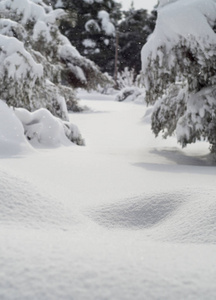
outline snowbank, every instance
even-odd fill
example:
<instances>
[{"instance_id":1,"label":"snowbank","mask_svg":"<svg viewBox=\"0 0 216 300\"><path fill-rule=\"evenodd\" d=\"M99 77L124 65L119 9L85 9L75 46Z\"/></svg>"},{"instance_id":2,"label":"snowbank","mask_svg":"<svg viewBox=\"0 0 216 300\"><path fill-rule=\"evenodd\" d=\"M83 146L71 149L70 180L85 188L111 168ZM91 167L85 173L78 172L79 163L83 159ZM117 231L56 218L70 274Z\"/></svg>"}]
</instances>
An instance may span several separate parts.
<instances>
[{"instance_id":1,"label":"snowbank","mask_svg":"<svg viewBox=\"0 0 216 300\"><path fill-rule=\"evenodd\" d=\"M202 142L198 145L182 150L171 136L167 142L160 138L156 139L152 136L149 124L143 124L142 117L146 110L145 106L139 107L132 102L120 103L107 96L97 94L83 95L83 104L90 107L92 113L70 114L71 120L78 124L88 142L86 148L70 147L60 147L52 151L37 151L32 155L27 155L17 159L1 159L0 170L0 232L0 298L6 300L21 300L37 299L44 300L77 299L99 300L104 299L129 300L188 299L193 300L216 299L215 279L216 275L216 221L215 182L216 168L208 165L206 158L208 151L206 144Z\"/></svg>"},{"instance_id":2,"label":"snowbank","mask_svg":"<svg viewBox=\"0 0 216 300\"><path fill-rule=\"evenodd\" d=\"M79 145L83 145L84 142L77 127L69 122L63 121L58 118L53 116L48 110L44 109L40 109L36 111L31 113L25 109L20 108L16 108L15 113L16 115L22 123L24 128L27 139L34 145L41 145L51 147L57 147L61 145L69 146L73 142Z\"/></svg>"},{"instance_id":3,"label":"snowbank","mask_svg":"<svg viewBox=\"0 0 216 300\"><path fill-rule=\"evenodd\" d=\"M40 109L32 113L23 108L10 108L0 99L0 155L16 155L33 150L31 146L50 147L69 146L74 144L83 145L84 142L77 127L69 122L63 121L58 118L53 116L47 109Z\"/></svg>"},{"instance_id":4,"label":"snowbank","mask_svg":"<svg viewBox=\"0 0 216 300\"><path fill-rule=\"evenodd\" d=\"M24 129L21 122L19 120L14 113L13 109L10 109L1 99L0 102L0 154L1 156L8 155L17 155L22 153L31 151L31 147L27 141L24 135Z\"/></svg>"}]
</instances>

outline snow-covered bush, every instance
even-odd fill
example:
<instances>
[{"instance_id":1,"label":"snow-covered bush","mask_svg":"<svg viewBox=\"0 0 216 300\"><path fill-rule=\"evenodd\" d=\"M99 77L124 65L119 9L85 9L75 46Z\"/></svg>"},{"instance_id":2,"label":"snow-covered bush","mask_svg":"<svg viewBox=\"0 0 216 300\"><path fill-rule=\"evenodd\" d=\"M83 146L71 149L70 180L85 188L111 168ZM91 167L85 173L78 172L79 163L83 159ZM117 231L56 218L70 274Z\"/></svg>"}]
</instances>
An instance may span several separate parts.
<instances>
[{"instance_id":1,"label":"snow-covered bush","mask_svg":"<svg viewBox=\"0 0 216 300\"><path fill-rule=\"evenodd\" d=\"M122 89L126 87L138 86L138 83L136 74L134 69L129 70L128 66L127 68L126 66L123 71L119 72L118 71L117 78L117 83L116 83L119 89Z\"/></svg>"},{"instance_id":2,"label":"snow-covered bush","mask_svg":"<svg viewBox=\"0 0 216 300\"><path fill-rule=\"evenodd\" d=\"M55 117L46 109L42 108L33 112L30 112L22 108L15 108L9 107L4 101L0 100L0 155L16 155L22 152L26 152L33 151L31 145L35 147L57 147L63 145L68 146L75 144L80 145L84 145L84 141L77 127L73 124L67 121L63 121L59 118Z\"/></svg>"},{"instance_id":3,"label":"snow-covered bush","mask_svg":"<svg viewBox=\"0 0 216 300\"><path fill-rule=\"evenodd\" d=\"M143 89L136 87L127 87L125 88L124 88L116 95L115 100L120 102L123 101L136 101L140 103L144 103L145 95L145 89Z\"/></svg>"},{"instance_id":4,"label":"snow-covered bush","mask_svg":"<svg viewBox=\"0 0 216 300\"><path fill-rule=\"evenodd\" d=\"M116 84L118 88L120 90L117 94L115 99L117 100L115 101L133 101L137 99L139 96L139 101L137 102L144 102L144 100L140 101L141 97L143 100L145 97L145 90L142 85L140 81L140 75L136 75L134 69L130 70L126 67L122 72L118 72L117 77Z\"/></svg>"},{"instance_id":5,"label":"snow-covered bush","mask_svg":"<svg viewBox=\"0 0 216 300\"><path fill-rule=\"evenodd\" d=\"M171 1L161 0L158 9L158 17L155 30L142 50L142 67L144 75L144 81L146 89L146 101L155 105L152 117L152 129L156 135L162 131L165 137L172 134L177 128L177 140L184 146L187 144L203 138L210 142L212 151L216 153L216 99L215 95L216 83L216 36L215 32L216 24L216 0L193 0L195 1L181 0Z\"/></svg>"},{"instance_id":6,"label":"snow-covered bush","mask_svg":"<svg viewBox=\"0 0 216 300\"><path fill-rule=\"evenodd\" d=\"M107 80L105 75L101 74L97 67L90 61L81 56L77 50L73 47L66 37L61 34L58 28L58 21L65 16L64 10L60 9L53 10L51 6L46 4L41 0L2 0L0 3L0 97L5 100L9 105L17 107L24 107L31 111L43 107L47 108L55 115L65 120L68 119L66 103L72 110L79 110L76 97L73 89L68 87L83 87L89 89L97 87L98 82L102 83Z\"/></svg>"},{"instance_id":7,"label":"snow-covered bush","mask_svg":"<svg viewBox=\"0 0 216 300\"><path fill-rule=\"evenodd\" d=\"M21 108L17 108L13 110L15 114L22 124L24 129L24 133L26 137L31 144L35 146L40 145L52 147L56 147L62 145L71 145L71 141L72 142L78 145L83 145L84 141L82 138L80 133L77 127L69 122L65 121L53 116L47 109L42 108L33 112L29 112L28 110Z\"/></svg>"}]
</instances>

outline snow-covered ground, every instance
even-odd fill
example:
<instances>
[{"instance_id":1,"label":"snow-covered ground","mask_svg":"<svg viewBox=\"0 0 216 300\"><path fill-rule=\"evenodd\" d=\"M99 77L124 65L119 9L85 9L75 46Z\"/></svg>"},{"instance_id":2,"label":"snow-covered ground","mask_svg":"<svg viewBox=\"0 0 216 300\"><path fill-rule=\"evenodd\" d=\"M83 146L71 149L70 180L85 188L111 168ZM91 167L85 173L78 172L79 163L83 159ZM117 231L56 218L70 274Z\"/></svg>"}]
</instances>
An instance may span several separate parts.
<instances>
[{"instance_id":1,"label":"snow-covered ground","mask_svg":"<svg viewBox=\"0 0 216 300\"><path fill-rule=\"evenodd\" d=\"M81 93L82 103L92 109L84 113L71 113L71 122L77 124L86 142L86 147L73 146L50 149L19 149L19 155L11 151L5 152L0 159L0 229L0 300L7 300L82 300L87 299L91 300L196 299L216 299L216 206L215 167L208 155L208 145L201 142L182 150L176 143L175 137L164 141L160 137L155 139L151 132L148 117L144 118L146 107L130 102L114 102L111 96Z\"/></svg>"}]
</instances>

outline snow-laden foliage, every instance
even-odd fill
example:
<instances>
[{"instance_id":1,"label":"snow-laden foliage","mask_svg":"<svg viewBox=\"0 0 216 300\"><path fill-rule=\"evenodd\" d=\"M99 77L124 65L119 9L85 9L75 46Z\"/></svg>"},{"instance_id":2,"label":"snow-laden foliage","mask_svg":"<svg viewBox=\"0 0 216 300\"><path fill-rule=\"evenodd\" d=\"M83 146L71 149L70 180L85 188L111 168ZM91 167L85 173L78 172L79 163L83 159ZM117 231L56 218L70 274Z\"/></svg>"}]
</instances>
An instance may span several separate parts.
<instances>
[{"instance_id":1,"label":"snow-laden foliage","mask_svg":"<svg viewBox=\"0 0 216 300\"><path fill-rule=\"evenodd\" d=\"M110 18L109 13L104 10L102 10L98 12L98 19L101 21L102 29L106 34L108 36L115 36L115 27L111 21Z\"/></svg>"},{"instance_id":2,"label":"snow-laden foliage","mask_svg":"<svg viewBox=\"0 0 216 300\"><path fill-rule=\"evenodd\" d=\"M134 69L130 69L127 67L125 67L123 71L119 72L118 71L116 83L118 88L121 89L126 87L139 86L139 76L137 76Z\"/></svg>"},{"instance_id":3,"label":"snow-laden foliage","mask_svg":"<svg viewBox=\"0 0 216 300\"><path fill-rule=\"evenodd\" d=\"M143 46L146 42L149 35L153 32L155 24L156 18L156 11L153 11L149 14L146 9L141 9L135 10L133 6L129 10L123 12L123 17L118 27L119 37L119 54L118 52L119 59L119 63L118 68L121 72L126 66L130 69L134 69L137 75L141 70L141 57L140 53Z\"/></svg>"},{"instance_id":4,"label":"snow-laden foliage","mask_svg":"<svg viewBox=\"0 0 216 300\"><path fill-rule=\"evenodd\" d=\"M63 121L58 118L53 116L47 109L42 108L33 112L29 112L28 110L21 108L16 108L14 111L15 114L21 122L23 126L24 130L24 134L31 144L35 146L40 145L52 147L56 147L62 145L67 145L65 146L71 145L71 142L75 143L78 145L83 145L84 142L78 129L76 125L69 123L71 122Z\"/></svg>"},{"instance_id":5,"label":"snow-laden foliage","mask_svg":"<svg viewBox=\"0 0 216 300\"><path fill-rule=\"evenodd\" d=\"M103 72L107 72L111 75L113 75L114 69L115 43L115 28L120 18L120 4L113 0L92 0L88 1L82 0L64 0L60 1L56 0L52 0L51 3L56 8L63 8L67 11L70 18L64 18L61 22L60 29L69 39L82 55L86 56L97 64Z\"/></svg>"},{"instance_id":6,"label":"snow-laden foliage","mask_svg":"<svg viewBox=\"0 0 216 300\"><path fill-rule=\"evenodd\" d=\"M144 75L145 86L147 91L146 96L147 102L155 104L152 119L152 128L156 136L160 131L164 132L165 137L172 134L177 128L177 140L184 146L187 144L203 138L210 142L212 151L216 153L216 100L215 96L216 82L216 36L215 32L216 18L216 0L210 0L203 1L199 0L189 1L187 0L179 0L175 1L160 1L158 12L158 17L155 30L142 50L142 67Z\"/></svg>"},{"instance_id":7,"label":"snow-laden foliage","mask_svg":"<svg viewBox=\"0 0 216 300\"><path fill-rule=\"evenodd\" d=\"M4 101L0 100L0 155L17 155L24 152L26 153L34 149L30 146L39 147L50 147L48 148L58 147L62 145L69 146L75 144L83 146L84 142L77 127L69 122L65 121L53 116L47 109L42 108L33 112L29 112L28 110L21 108L15 108L9 107Z\"/></svg>"},{"instance_id":8,"label":"snow-laden foliage","mask_svg":"<svg viewBox=\"0 0 216 300\"><path fill-rule=\"evenodd\" d=\"M119 90L120 88L120 90L115 97L116 101L135 101L144 103L145 102L144 97L145 99L145 90L141 81L142 79L141 75L136 75L134 68L130 70L126 67L122 72L118 72L117 76L116 85Z\"/></svg>"},{"instance_id":9,"label":"snow-laden foliage","mask_svg":"<svg viewBox=\"0 0 216 300\"><path fill-rule=\"evenodd\" d=\"M125 101L135 101L137 103L145 103L145 89L141 89L137 87L133 86L135 87L126 87L124 88L116 95L115 100L120 102Z\"/></svg>"},{"instance_id":10,"label":"snow-laden foliage","mask_svg":"<svg viewBox=\"0 0 216 300\"><path fill-rule=\"evenodd\" d=\"M77 110L79 109L73 89L67 86L76 87L92 88L97 86L98 80L102 84L105 78L94 64L80 55L78 51L73 47L66 37L61 34L58 28L58 23L61 18L65 17L65 12L61 9L53 10L50 5L45 4L42 0L2 0L0 3L0 94L1 98L6 100L9 105L17 107L23 107L32 111L41 107L47 108L55 115L68 120L66 103L69 109Z\"/></svg>"}]
</instances>

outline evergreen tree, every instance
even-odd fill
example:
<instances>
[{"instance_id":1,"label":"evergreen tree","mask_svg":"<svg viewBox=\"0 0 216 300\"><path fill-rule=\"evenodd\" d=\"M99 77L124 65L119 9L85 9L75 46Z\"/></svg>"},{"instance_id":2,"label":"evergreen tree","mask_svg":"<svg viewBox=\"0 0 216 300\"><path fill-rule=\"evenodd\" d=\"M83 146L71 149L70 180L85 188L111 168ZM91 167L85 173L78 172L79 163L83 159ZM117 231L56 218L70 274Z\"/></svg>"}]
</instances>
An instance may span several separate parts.
<instances>
[{"instance_id":1,"label":"evergreen tree","mask_svg":"<svg viewBox=\"0 0 216 300\"><path fill-rule=\"evenodd\" d=\"M59 5L68 11L70 18L63 20L60 27L61 30L79 51L83 55L87 57L98 65L103 72L107 72L112 75L114 71L115 38L115 29L117 22L120 18L120 4L119 4L113 0L76 0L72 1L68 0L62 0L61 2L54 0L55 7L59 7Z\"/></svg>"},{"instance_id":2,"label":"evergreen tree","mask_svg":"<svg viewBox=\"0 0 216 300\"><path fill-rule=\"evenodd\" d=\"M205 139L210 142L212 152L216 153L216 45L216 36L215 32L216 16L216 2L213 0L208 0L204 2L200 0L189 2L186 0L168 2L164 0L161 0L158 10L158 17L156 27L154 32L147 44L143 47L142 56L143 71L146 90L146 99L149 103L154 104L154 109L152 117L152 126L153 132L157 135L162 131L165 137L171 135L176 131L178 141L185 147L188 143L193 143L201 139Z\"/></svg>"},{"instance_id":3,"label":"evergreen tree","mask_svg":"<svg viewBox=\"0 0 216 300\"><path fill-rule=\"evenodd\" d=\"M141 69L141 57L140 53L143 46L146 42L149 35L153 32L155 24L156 18L156 11L153 11L150 15L147 10L141 9L135 10L132 6L129 10L124 12L124 17L123 21L119 24L119 70L122 71L126 66L130 69L134 69L138 75Z\"/></svg>"},{"instance_id":4,"label":"evergreen tree","mask_svg":"<svg viewBox=\"0 0 216 300\"><path fill-rule=\"evenodd\" d=\"M1 99L6 100L7 104L16 107L24 107L31 111L41 107L47 108L55 115L68 120L66 103L69 108L75 110L79 109L74 91L71 87L79 87L92 88L107 80L105 76L99 72L98 68L89 60L81 56L77 50L72 46L66 37L61 34L58 28L58 23L61 18L65 17L65 13L62 9L53 10L50 5L45 4L42 0L4 0L0 2L0 95Z\"/></svg>"}]
</instances>

